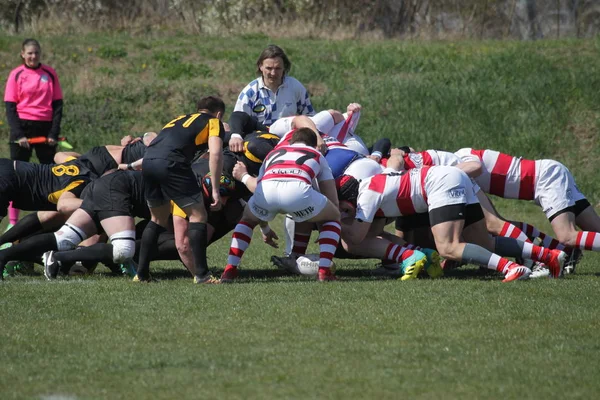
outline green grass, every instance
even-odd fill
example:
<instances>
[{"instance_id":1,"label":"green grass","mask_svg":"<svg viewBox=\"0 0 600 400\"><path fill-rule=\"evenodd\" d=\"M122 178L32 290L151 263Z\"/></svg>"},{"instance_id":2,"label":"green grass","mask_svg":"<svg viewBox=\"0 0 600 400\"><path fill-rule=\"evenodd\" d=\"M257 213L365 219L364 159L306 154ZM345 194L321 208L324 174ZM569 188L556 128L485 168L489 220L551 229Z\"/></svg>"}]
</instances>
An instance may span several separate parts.
<instances>
[{"instance_id":1,"label":"green grass","mask_svg":"<svg viewBox=\"0 0 600 400\"><path fill-rule=\"evenodd\" d=\"M152 265L161 282L151 285L137 285L99 269L93 276L46 283L42 276L10 278L0 285L0 399L256 398L515 398L595 398L600 391L598 380L599 257L587 253L576 275L560 281L546 280L502 284L499 276L468 268L439 281L404 282L372 279L368 273L376 261L336 260L341 282L321 285L308 279L284 276L270 267L269 256L281 252L265 247L257 236L245 257L241 283L225 286L195 287L177 262ZM365 106L358 132L369 142L386 135L397 145L454 150L464 146L496 149L533 158L554 158L567 164L593 205L600 201L600 189L595 168L600 151L597 142L600 111L600 40L517 42L304 41L285 39L275 41L287 51L294 65L291 73L309 88L316 108L341 108L355 100ZM227 39L187 35L143 36L98 33L78 36L40 36L46 61L57 69L66 95L63 132L81 152L96 144L116 143L125 134L157 130L174 116L193 109L195 99L206 94L220 93L230 111L241 88L254 77L253 65L262 48L275 40L265 36L250 35ZM550 232L541 210L528 203L498 200L498 209L505 217L528 221ZM19 37L0 35L0 77L18 64ZM209 248L210 265L219 273L225 264L230 239L226 238ZM7 137L6 121L1 116L0 131ZM0 142L0 151L7 157L6 144Z\"/></svg>"}]
</instances>

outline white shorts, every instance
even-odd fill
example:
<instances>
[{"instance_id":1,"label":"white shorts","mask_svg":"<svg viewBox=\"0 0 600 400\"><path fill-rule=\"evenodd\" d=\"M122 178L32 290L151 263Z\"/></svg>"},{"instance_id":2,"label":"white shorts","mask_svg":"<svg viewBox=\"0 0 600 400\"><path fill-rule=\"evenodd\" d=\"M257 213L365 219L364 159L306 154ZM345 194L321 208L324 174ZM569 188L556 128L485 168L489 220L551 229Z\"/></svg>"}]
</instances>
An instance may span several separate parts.
<instances>
[{"instance_id":1,"label":"white shorts","mask_svg":"<svg viewBox=\"0 0 600 400\"><path fill-rule=\"evenodd\" d=\"M331 131L334 126L334 122L333 117L328 111L322 111L314 115L309 117L315 124L318 130L323 133L327 133ZM269 133L273 134L280 137L280 138L292 130L292 122L295 117L286 117L284 118L280 118L271 125L269 129Z\"/></svg>"},{"instance_id":2,"label":"white shorts","mask_svg":"<svg viewBox=\"0 0 600 400\"><path fill-rule=\"evenodd\" d=\"M384 169L382 165L371 159L366 157L364 158L360 158L356 160L349 164L347 168L345 169L344 174L349 175L353 177L358 180L366 179L366 178L382 173Z\"/></svg>"},{"instance_id":3,"label":"white shorts","mask_svg":"<svg viewBox=\"0 0 600 400\"><path fill-rule=\"evenodd\" d=\"M303 222L308 220L319 214L325 207L328 200L324 195L317 191L312 187L303 182L288 180L290 181L267 180L259 183L254 194L247 203L251 212L258 218L263 221L270 221L274 219L277 214L289 214L295 222Z\"/></svg>"},{"instance_id":4,"label":"white shorts","mask_svg":"<svg viewBox=\"0 0 600 400\"><path fill-rule=\"evenodd\" d=\"M479 203L474 190L473 185L470 179L464 172L457 168L448 166L440 166L431 169L427 175L425 182L425 188L427 195L428 211L445 206L460 204L475 204Z\"/></svg>"},{"instance_id":5,"label":"white shorts","mask_svg":"<svg viewBox=\"0 0 600 400\"><path fill-rule=\"evenodd\" d=\"M539 174L535 186L535 196L534 200L543 210L548 219L557 213L569 207L574 206L577 201L585 199L585 196L580 192L570 171L562 164L554 160L539 160Z\"/></svg>"}]
</instances>

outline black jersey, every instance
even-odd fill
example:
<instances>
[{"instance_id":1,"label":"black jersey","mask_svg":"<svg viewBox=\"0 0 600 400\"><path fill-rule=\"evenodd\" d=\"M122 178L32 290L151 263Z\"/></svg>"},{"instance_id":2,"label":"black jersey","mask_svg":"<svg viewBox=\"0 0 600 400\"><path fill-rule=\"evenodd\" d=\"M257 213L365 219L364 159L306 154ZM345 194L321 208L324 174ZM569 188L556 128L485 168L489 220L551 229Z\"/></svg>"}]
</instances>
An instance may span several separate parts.
<instances>
[{"instance_id":1,"label":"black jersey","mask_svg":"<svg viewBox=\"0 0 600 400\"><path fill-rule=\"evenodd\" d=\"M203 113L196 113L179 116L164 126L158 135L147 148L145 153L144 158L149 159L163 159L183 163L190 164L194 158L196 152L207 150L209 137L217 137L224 138L225 132L222 122L218 119L209 114Z\"/></svg>"},{"instance_id":2,"label":"black jersey","mask_svg":"<svg viewBox=\"0 0 600 400\"><path fill-rule=\"evenodd\" d=\"M240 156L228 150L223 150L223 166L222 175L233 180L233 169L238 161L243 161ZM201 158L195 161L192 165L192 169L197 178L200 185L201 185L204 178L209 172L209 159ZM233 191L228 197L231 199L242 199L249 198L252 194L243 183L242 183L234 179L235 185ZM203 190L205 197L207 193ZM208 201L204 203L210 205Z\"/></svg>"},{"instance_id":3,"label":"black jersey","mask_svg":"<svg viewBox=\"0 0 600 400\"><path fill-rule=\"evenodd\" d=\"M242 160L247 167L249 173L254 176L258 176L261 165L267 155L278 143L280 139L278 136L267 133L257 132L249 135L245 138L243 155Z\"/></svg>"},{"instance_id":4,"label":"black jersey","mask_svg":"<svg viewBox=\"0 0 600 400\"><path fill-rule=\"evenodd\" d=\"M103 174L112 169L116 169L118 166L115 160L105 146L96 146L91 149L78 158L81 164L85 165L90 171L98 177L102 176Z\"/></svg>"},{"instance_id":5,"label":"black jersey","mask_svg":"<svg viewBox=\"0 0 600 400\"><path fill-rule=\"evenodd\" d=\"M62 164L37 164L19 161L15 161L15 172L18 184L18 190L12 197L14 207L22 210L35 211L41 210L56 211L56 205L60 196L67 191L79 196L85 187L96 175L79 158Z\"/></svg>"},{"instance_id":6,"label":"black jersey","mask_svg":"<svg viewBox=\"0 0 600 400\"><path fill-rule=\"evenodd\" d=\"M121 163L128 164L143 158L146 150L146 145L141 140L134 143L127 144L122 151L121 157L122 157Z\"/></svg>"}]
</instances>

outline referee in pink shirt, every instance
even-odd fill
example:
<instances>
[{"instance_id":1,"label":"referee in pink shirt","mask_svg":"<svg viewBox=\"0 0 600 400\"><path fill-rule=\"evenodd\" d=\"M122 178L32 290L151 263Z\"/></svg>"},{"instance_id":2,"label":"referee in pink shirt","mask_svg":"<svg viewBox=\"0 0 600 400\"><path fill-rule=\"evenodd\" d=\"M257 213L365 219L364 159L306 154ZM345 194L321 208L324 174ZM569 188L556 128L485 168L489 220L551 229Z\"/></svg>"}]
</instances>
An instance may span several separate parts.
<instances>
[{"instance_id":1,"label":"referee in pink shirt","mask_svg":"<svg viewBox=\"0 0 600 400\"><path fill-rule=\"evenodd\" d=\"M32 153L32 147L35 148L37 157L41 163L48 164L53 163L53 158L56 151L56 144L60 133L63 105L63 96L58 77L54 69L41 63L41 47L38 41L34 39L27 39L23 42L20 55L24 63L10 72L6 85L4 99L6 107L6 115L10 130L10 156L12 160L29 161ZM30 145L27 139L40 136L47 137L47 143ZM18 217L18 210L9 210L11 224L15 224Z\"/></svg>"}]
</instances>

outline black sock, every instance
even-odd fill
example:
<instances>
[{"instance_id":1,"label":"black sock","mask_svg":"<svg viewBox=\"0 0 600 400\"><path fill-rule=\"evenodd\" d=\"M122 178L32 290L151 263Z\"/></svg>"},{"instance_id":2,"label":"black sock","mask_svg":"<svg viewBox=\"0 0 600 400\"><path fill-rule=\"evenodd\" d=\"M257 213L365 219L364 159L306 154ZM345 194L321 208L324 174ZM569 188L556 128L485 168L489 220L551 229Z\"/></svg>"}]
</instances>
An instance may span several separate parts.
<instances>
[{"instance_id":1,"label":"black sock","mask_svg":"<svg viewBox=\"0 0 600 400\"><path fill-rule=\"evenodd\" d=\"M206 223L198 223L189 223L189 241L194 260L195 274L197 276L204 276L209 272L207 262L207 227Z\"/></svg>"},{"instance_id":2,"label":"black sock","mask_svg":"<svg viewBox=\"0 0 600 400\"><path fill-rule=\"evenodd\" d=\"M34 212L25 216L21 219L9 230L3 234L0 238L0 244L11 243L17 240L21 239L38 231L42 229L42 226L39 220L38 216L36 212Z\"/></svg>"},{"instance_id":3,"label":"black sock","mask_svg":"<svg viewBox=\"0 0 600 400\"><path fill-rule=\"evenodd\" d=\"M73 250L56 252L54 255L55 260L59 261L62 263L74 263L78 261L85 262L89 261L106 263L107 262L111 263L113 259L113 248L111 244L103 243L97 243L88 247L83 246Z\"/></svg>"},{"instance_id":4,"label":"black sock","mask_svg":"<svg viewBox=\"0 0 600 400\"><path fill-rule=\"evenodd\" d=\"M143 232L141 241L138 267L137 274L140 279L148 279L150 271L150 262L154 251L157 246L158 236L167 229L151 221L150 221L145 228Z\"/></svg>"},{"instance_id":5,"label":"black sock","mask_svg":"<svg viewBox=\"0 0 600 400\"><path fill-rule=\"evenodd\" d=\"M44 252L57 249L56 236L52 233L46 233L44 234L36 235L24 241L18 243L6 249L0 251L0 260L4 262L11 261L30 261L35 262L39 260L39 256L43 254Z\"/></svg>"}]
</instances>

